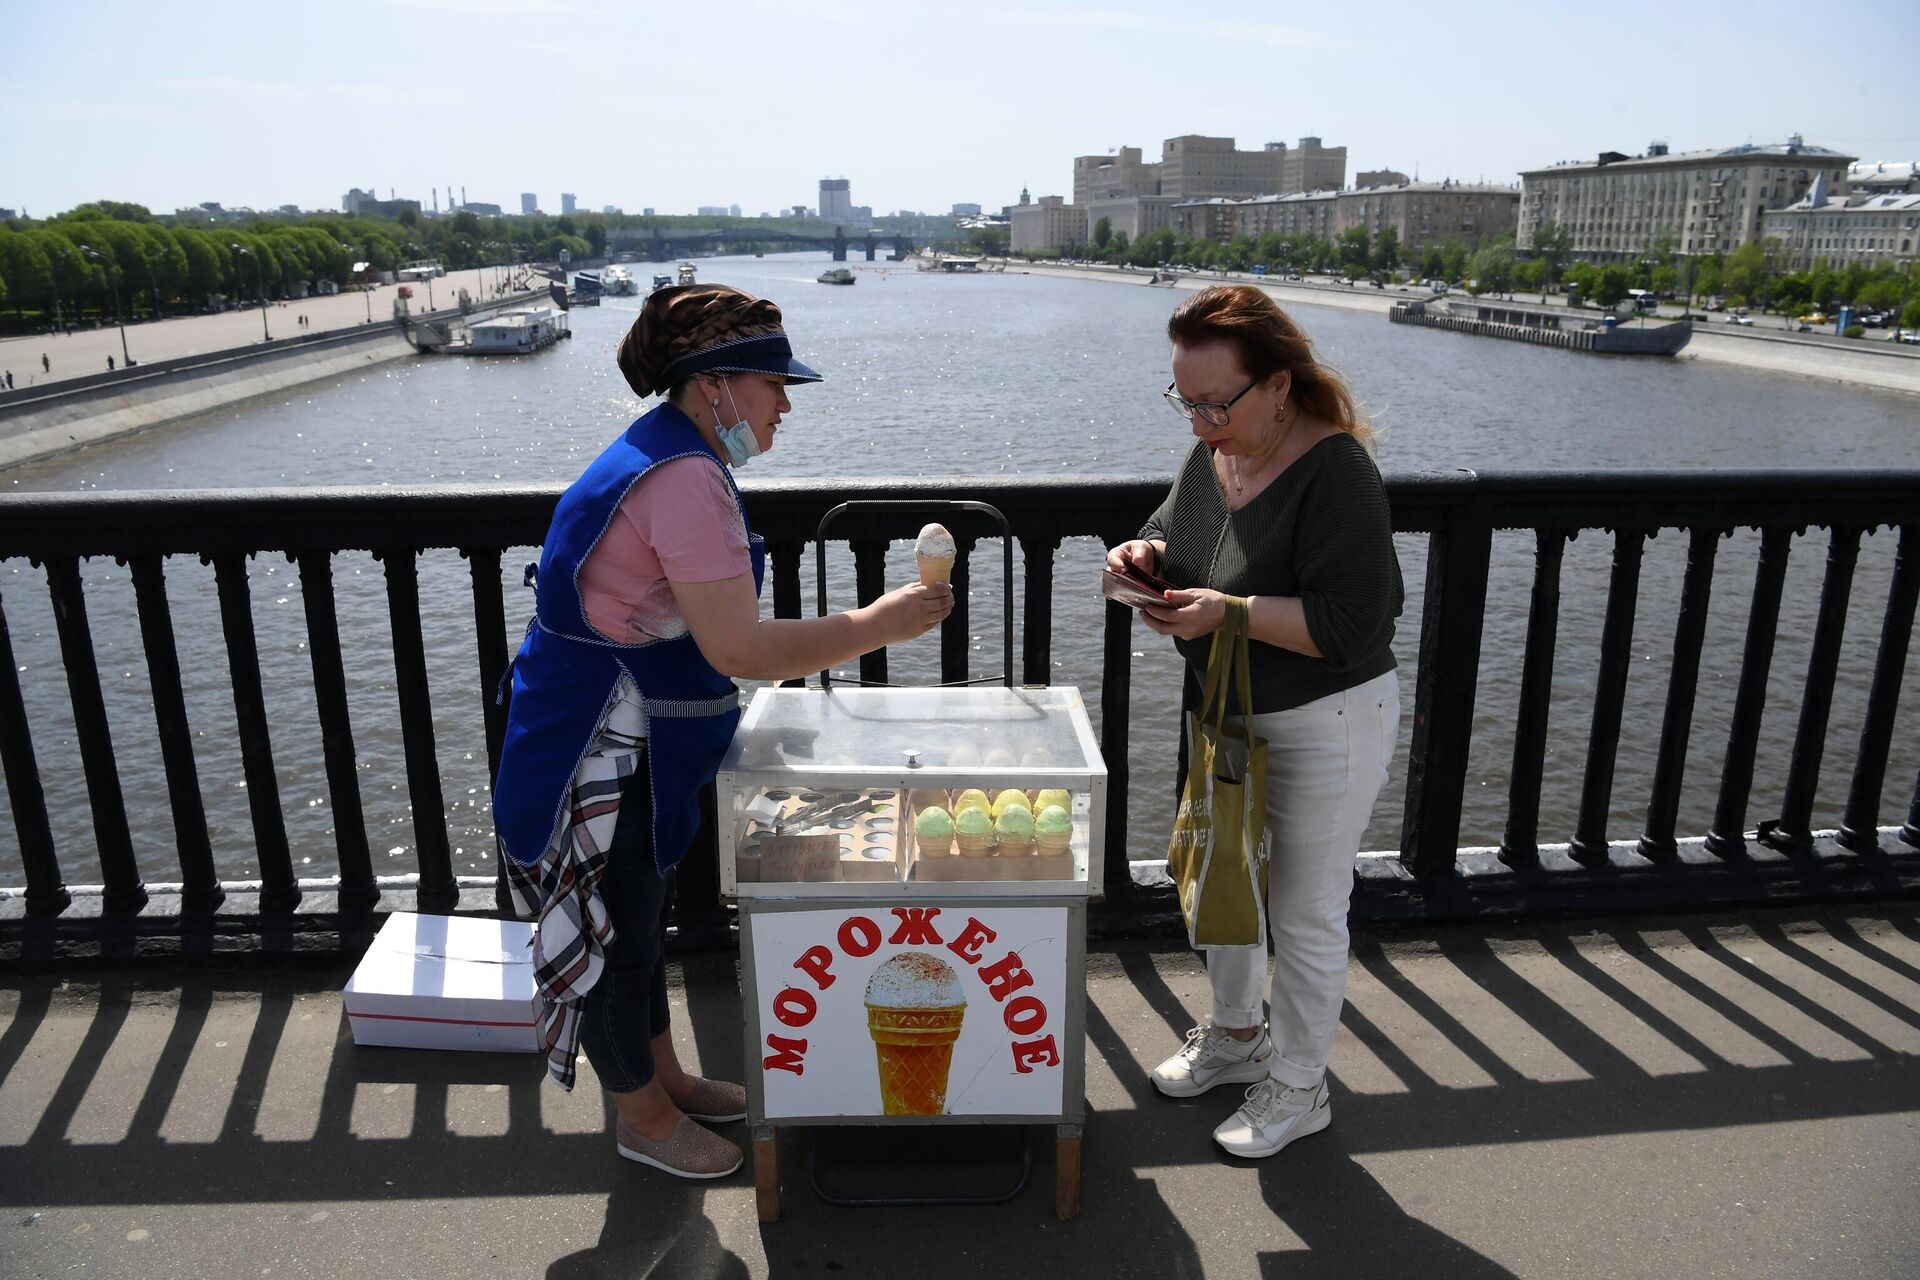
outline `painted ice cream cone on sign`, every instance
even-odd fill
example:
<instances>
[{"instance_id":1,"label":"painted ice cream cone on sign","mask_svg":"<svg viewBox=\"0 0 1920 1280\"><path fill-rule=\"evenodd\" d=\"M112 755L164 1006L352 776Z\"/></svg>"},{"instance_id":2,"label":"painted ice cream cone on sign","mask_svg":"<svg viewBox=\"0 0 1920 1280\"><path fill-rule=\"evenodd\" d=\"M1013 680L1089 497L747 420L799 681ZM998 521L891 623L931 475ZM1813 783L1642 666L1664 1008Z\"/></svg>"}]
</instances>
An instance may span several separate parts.
<instances>
[{"instance_id":1,"label":"painted ice cream cone on sign","mask_svg":"<svg viewBox=\"0 0 1920 1280\"><path fill-rule=\"evenodd\" d=\"M945 961L924 952L910 951L898 954L876 968L868 981L865 996L870 1031L876 1050L884 1115L944 1115L952 1051L964 1019L966 1003L954 970Z\"/></svg>"},{"instance_id":2,"label":"painted ice cream cone on sign","mask_svg":"<svg viewBox=\"0 0 1920 1280\"><path fill-rule=\"evenodd\" d=\"M921 583L926 585L947 584L951 582L951 574L956 555L956 544L950 532L942 525L934 523L925 526L919 533L916 543L916 553Z\"/></svg>"}]
</instances>

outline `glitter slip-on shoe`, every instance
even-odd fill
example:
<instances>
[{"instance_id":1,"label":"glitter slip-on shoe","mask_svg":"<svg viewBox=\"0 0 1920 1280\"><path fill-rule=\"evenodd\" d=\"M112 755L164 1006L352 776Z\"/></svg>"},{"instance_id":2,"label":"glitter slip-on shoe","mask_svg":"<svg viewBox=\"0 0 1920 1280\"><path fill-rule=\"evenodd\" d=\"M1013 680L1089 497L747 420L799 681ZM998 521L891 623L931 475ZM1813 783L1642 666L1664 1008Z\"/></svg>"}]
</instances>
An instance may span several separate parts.
<instances>
[{"instance_id":1,"label":"glitter slip-on shoe","mask_svg":"<svg viewBox=\"0 0 1920 1280\"><path fill-rule=\"evenodd\" d=\"M617 1153L624 1158L655 1167L682 1178L701 1180L724 1177L738 1169L744 1161L743 1152L736 1146L682 1115L669 1139L656 1141L620 1122L616 1126Z\"/></svg>"},{"instance_id":2,"label":"glitter slip-on shoe","mask_svg":"<svg viewBox=\"0 0 1920 1280\"><path fill-rule=\"evenodd\" d=\"M697 1120L713 1123L734 1121L744 1119L747 1112L747 1093L744 1085L728 1081L718 1081L694 1076L695 1086L686 1098L679 1100L678 1104L683 1113Z\"/></svg>"}]
</instances>

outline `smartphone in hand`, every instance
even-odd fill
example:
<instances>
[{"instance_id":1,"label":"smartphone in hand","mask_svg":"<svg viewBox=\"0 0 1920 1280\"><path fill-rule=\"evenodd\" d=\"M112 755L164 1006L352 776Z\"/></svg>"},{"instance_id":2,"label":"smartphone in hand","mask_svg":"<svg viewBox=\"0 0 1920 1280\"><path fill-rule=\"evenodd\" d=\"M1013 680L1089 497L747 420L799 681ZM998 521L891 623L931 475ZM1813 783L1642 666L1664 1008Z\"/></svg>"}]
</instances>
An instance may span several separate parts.
<instances>
[{"instance_id":1,"label":"smartphone in hand","mask_svg":"<svg viewBox=\"0 0 1920 1280\"><path fill-rule=\"evenodd\" d=\"M1102 590L1105 597L1136 608L1166 605L1165 592L1174 589L1171 585L1138 565L1129 564L1124 572L1102 569Z\"/></svg>"}]
</instances>

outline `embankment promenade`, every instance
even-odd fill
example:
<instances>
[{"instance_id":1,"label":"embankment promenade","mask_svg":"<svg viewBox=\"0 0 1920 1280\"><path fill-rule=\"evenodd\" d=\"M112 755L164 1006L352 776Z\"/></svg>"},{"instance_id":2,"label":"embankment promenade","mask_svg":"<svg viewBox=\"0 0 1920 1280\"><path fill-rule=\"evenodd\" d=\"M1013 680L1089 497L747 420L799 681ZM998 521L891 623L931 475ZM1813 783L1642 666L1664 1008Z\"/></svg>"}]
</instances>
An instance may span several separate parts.
<instances>
[{"instance_id":1,"label":"embankment promenade","mask_svg":"<svg viewBox=\"0 0 1920 1280\"><path fill-rule=\"evenodd\" d=\"M0 370L13 372L14 389L0 392L0 469L145 430L414 354L393 318L398 285L372 290L268 305L264 321L259 307L204 316L180 317L129 327L125 341L137 364L122 365L120 332L114 325L0 341ZM541 296L527 291L497 296L493 269L452 273L432 285L414 284L410 306L414 315L456 314L462 288L482 307Z\"/></svg>"},{"instance_id":2,"label":"embankment promenade","mask_svg":"<svg viewBox=\"0 0 1920 1280\"><path fill-rule=\"evenodd\" d=\"M1851 340L1820 334L1799 334L1716 325L1697 318L1692 340L1678 358L1696 359L1871 388L1920 395L1920 347L1901 347L1885 341ZM1279 282L1245 273L1211 271L1180 275L1173 288L1192 292L1216 283L1245 283L1257 285L1282 302L1387 314L1396 302L1422 295L1329 283ZM1151 271L1109 267L1015 262L1007 269L1040 276L1094 280L1130 287L1145 287Z\"/></svg>"}]
</instances>

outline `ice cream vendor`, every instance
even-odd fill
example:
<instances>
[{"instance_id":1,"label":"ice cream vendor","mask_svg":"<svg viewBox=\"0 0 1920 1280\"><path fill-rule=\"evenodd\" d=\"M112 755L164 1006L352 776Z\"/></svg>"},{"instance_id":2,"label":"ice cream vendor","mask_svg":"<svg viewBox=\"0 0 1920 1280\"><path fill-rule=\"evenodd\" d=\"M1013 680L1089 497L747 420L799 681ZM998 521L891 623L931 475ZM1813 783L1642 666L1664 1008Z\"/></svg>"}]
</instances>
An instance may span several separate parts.
<instances>
[{"instance_id":1,"label":"ice cream vendor","mask_svg":"<svg viewBox=\"0 0 1920 1280\"><path fill-rule=\"evenodd\" d=\"M735 677L770 681L803 676L922 634L952 612L952 588L928 575L855 610L800 621L760 617L764 546L751 532L731 471L771 448L790 407L786 387L822 378L793 357L778 305L728 286L701 283L655 290L618 350L618 367L637 395L661 399L609 445L561 497L544 543L535 586L536 611L508 676L512 702L492 804L519 910L538 921L535 945L541 1028L550 1079L571 1090L577 1049L583 1050L617 1113L617 1154L685 1178L722 1178L742 1164L740 1147L707 1127L746 1115L744 1086L692 1076L678 1061L669 1024L664 967L664 921L675 868L696 834L698 789L712 779L739 716Z\"/></svg>"}]
</instances>

